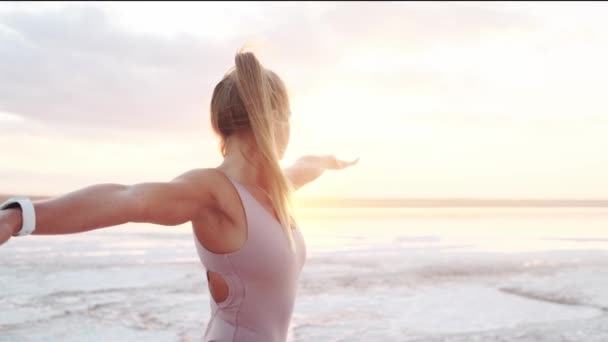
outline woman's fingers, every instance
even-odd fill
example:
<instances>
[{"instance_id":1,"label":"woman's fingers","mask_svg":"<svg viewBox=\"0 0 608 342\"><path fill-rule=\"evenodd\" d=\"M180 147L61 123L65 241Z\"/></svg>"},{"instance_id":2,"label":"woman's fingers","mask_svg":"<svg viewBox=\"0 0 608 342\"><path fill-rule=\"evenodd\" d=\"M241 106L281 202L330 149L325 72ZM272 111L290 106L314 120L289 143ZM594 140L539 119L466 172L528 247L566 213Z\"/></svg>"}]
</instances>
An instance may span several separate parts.
<instances>
[{"instance_id":1,"label":"woman's fingers","mask_svg":"<svg viewBox=\"0 0 608 342\"><path fill-rule=\"evenodd\" d=\"M345 161L336 159L336 165L338 169L342 169L357 164L359 158L354 159L356 160L350 161Z\"/></svg>"},{"instance_id":2,"label":"woman's fingers","mask_svg":"<svg viewBox=\"0 0 608 342\"><path fill-rule=\"evenodd\" d=\"M0 245L4 244L7 241L11 238L12 234L12 233L8 228L3 225L0 225Z\"/></svg>"},{"instance_id":3,"label":"woman's fingers","mask_svg":"<svg viewBox=\"0 0 608 342\"><path fill-rule=\"evenodd\" d=\"M352 166L358 163L359 159L360 158L356 158L356 159L350 162L347 162L346 166Z\"/></svg>"},{"instance_id":4,"label":"woman's fingers","mask_svg":"<svg viewBox=\"0 0 608 342\"><path fill-rule=\"evenodd\" d=\"M341 169L357 164L359 160L359 158L354 159L356 160L349 161L341 160L336 157L332 155L327 155L322 157L321 162L321 167L325 169Z\"/></svg>"}]
</instances>

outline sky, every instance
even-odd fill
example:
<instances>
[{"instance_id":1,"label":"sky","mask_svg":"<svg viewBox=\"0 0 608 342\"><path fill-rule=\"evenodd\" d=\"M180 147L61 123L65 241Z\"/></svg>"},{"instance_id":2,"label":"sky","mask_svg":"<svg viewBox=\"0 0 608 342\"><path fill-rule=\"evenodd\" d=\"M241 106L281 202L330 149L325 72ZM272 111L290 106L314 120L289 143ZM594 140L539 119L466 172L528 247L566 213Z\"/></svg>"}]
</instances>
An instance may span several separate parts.
<instances>
[{"instance_id":1,"label":"sky","mask_svg":"<svg viewBox=\"0 0 608 342\"><path fill-rule=\"evenodd\" d=\"M147 181L167 181L190 169L218 166L222 159L209 123L209 103L212 89L234 62L235 51L247 44L264 66L277 72L288 86L292 108L292 136L283 166L306 154L332 154L344 159L360 158L359 164L347 170L326 172L319 180L301 189L297 196L443 198L554 198L587 199L608 198L608 106L605 96L608 79L608 3L594 2L383 2L262 2L258 3L154 2L145 3L99 2L2 2L0 8L0 193L56 195L101 182L132 184Z\"/></svg>"}]
</instances>

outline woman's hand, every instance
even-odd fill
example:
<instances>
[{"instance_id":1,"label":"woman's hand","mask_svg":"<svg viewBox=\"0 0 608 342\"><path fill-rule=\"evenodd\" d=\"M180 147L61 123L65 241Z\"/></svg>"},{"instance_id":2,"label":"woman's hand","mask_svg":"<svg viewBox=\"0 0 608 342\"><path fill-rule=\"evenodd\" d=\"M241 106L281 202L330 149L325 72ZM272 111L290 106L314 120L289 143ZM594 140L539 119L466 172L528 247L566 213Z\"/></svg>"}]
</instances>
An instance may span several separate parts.
<instances>
[{"instance_id":1,"label":"woman's hand","mask_svg":"<svg viewBox=\"0 0 608 342\"><path fill-rule=\"evenodd\" d=\"M354 159L356 160L351 161L347 161L341 160L332 155L327 155L329 156L321 156L320 159L320 163L323 169L339 170L352 166L358 163L359 158Z\"/></svg>"},{"instance_id":2,"label":"woman's hand","mask_svg":"<svg viewBox=\"0 0 608 342\"><path fill-rule=\"evenodd\" d=\"M17 218L16 215L20 215L19 211L15 209L11 209L7 210L0 210L0 245L6 243L12 236L12 235L16 233L16 229L20 229L16 225L19 224L15 218Z\"/></svg>"},{"instance_id":3,"label":"woman's hand","mask_svg":"<svg viewBox=\"0 0 608 342\"><path fill-rule=\"evenodd\" d=\"M4 225L0 226L0 245L4 244L6 242L11 238L12 234L8 225Z\"/></svg>"},{"instance_id":4,"label":"woman's hand","mask_svg":"<svg viewBox=\"0 0 608 342\"><path fill-rule=\"evenodd\" d=\"M332 155L328 155L316 156L312 155L302 157L297 160L294 165L286 169L285 173L290 180L294 188L297 189L321 176L325 170L341 170L354 165L358 163L359 157L352 161L347 161L341 160Z\"/></svg>"},{"instance_id":5,"label":"woman's hand","mask_svg":"<svg viewBox=\"0 0 608 342\"><path fill-rule=\"evenodd\" d=\"M338 170L357 164L359 157L352 161L347 161L341 160L336 157L332 155L325 155L321 156L305 156L300 158L295 162L294 166L325 169Z\"/></svg>"}]
</instances>

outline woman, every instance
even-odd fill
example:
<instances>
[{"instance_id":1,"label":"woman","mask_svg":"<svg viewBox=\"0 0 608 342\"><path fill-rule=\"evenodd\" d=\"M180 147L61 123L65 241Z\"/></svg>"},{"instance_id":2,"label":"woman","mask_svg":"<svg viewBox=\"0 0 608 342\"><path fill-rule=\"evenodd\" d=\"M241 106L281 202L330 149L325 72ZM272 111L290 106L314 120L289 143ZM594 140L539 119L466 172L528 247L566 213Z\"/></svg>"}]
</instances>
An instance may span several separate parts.
<instances>
[{"instance_id":1,"label":"woman","mask_svg":"<svg viewBox=\"0 0 608 342\"><path fill-rule=\"evenodd\" d=\"M98 184L54 198L33 202L26 198L11 198L0 209L0 245L11 237L32 234L71 234L133 222L142 222L170 226L191 222L198 254L205 268L210 292L211 317L204 334L204 341L285 341L293 309L299 276L306 257L306 249L303 237L290 213L289 196L292 191L319 177L326 169L342 169L358 161L346 162L331 156L308 156L300 158L294 165L284 170L279 166L290 137L290 111L287 91L281 79L273 72L262 67L252 52L241 52L236 55L234 67L216 86L213 92L210 111L212 127L220 139L223 161L218 167L189 170L169 182L149 182L132 185Z\"/></svg>"}]
</instances>

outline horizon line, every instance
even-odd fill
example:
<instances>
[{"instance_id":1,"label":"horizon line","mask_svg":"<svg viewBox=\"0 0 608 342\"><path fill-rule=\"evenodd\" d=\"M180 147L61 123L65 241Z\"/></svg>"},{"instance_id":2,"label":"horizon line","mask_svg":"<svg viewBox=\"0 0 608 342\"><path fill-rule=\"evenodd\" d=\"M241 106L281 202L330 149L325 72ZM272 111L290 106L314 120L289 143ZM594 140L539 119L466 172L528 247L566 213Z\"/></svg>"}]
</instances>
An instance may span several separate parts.
<instances>
[{"instance_id":1,"label":"horizon line","mask_svg":"<svg viewBox=\"0 0 608 342\"><path fill-rule=\"evenodd\" d=\"M383 207L387 208L430 207L608 207L608 199L575 199L553 198L515 198L449 197L442 198L438 197L432 198L392 198L370 197L308 197L293 200L301 206L308 207Z\"/></svg>"}]
</instances>

